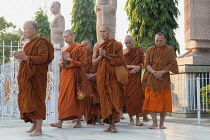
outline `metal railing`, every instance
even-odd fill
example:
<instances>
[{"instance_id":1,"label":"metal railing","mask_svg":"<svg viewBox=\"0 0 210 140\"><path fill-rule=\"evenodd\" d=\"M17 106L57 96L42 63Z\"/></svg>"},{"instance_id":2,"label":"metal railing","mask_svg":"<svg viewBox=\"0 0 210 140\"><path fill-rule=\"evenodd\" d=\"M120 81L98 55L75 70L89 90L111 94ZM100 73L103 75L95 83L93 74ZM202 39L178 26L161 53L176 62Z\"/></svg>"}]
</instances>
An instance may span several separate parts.
<instances>
[{"instance_id":1,"label":"metal railing","mask_svg":"<svg viewBox=\"0 0 210 140\"><path fill-rule=\"evenodd\" d=\"M0 45L0 52L1 56L0 63L0 126L7 126L24 125L28 125L21 120L20 119L20 115L17 101L18 93L17 75L19 67L19 62L12 57L12 55L13 51L21 48L21 46L12 46L12 42L10 46L2 44L4 45ZM59 75L59 71L55 71L56 67L58 67L58 62L56 62L60 59L55 59L50 66L48 74L46 97L46 121L53 122L57 120L57 111L58 81L60 81L56 79L55 72L58 76ZM59 49L55 49L55 57L58 58L60 54L59 55L60 51ZM5 61L5 58L9 58L9 61ZM7 50L7 52L4 51Z\"/></svg>"},{"instance_id":2,"label":"metal railing","mask_svg":"<svg viewBox=\"0 0 210 140\"><path fill-rule=\"evenodd\" d=\"M210 109L210 73L191 73L187 74L179 74L175 76L171 76L172 88L172 96L173 108L173 112L184 113L197 113L198 123L199 125L200 123L201 117L201 113L209 113Z\"/></svg>"}]
</instances>

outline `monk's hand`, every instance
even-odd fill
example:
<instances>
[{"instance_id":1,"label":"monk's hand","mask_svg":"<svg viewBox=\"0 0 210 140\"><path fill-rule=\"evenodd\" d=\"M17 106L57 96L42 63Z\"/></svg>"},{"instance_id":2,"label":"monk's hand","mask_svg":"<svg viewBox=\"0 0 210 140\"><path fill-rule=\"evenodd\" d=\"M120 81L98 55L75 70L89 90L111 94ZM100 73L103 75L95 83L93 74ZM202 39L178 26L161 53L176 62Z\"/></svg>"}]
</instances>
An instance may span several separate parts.
<instances>
[{"instance_id":1,"label":"monk's hand","mask_svg":"<svg viewBox=\"0 0 210 140\"><path fill-rule=\"evenodd\" d=\"M96 74L90 74L89 79L90 81L95 82L96 80Z\"/></svg>"},{"instance_id":2,"label":"monk's hand","mask_svg":"<svg viewBox=\"0 0 210 140\"><path fill-rule=\"evenodd\" d=\"M13 51L13 55L15 59L19 59L19 52L15 51L14 53Z\"/></svg>"},{"instance_id":3,"label":"monk's hand","mask_svg":"<svg viewBox=\"0 0 210 140\"><path fill-rule=\"evenodd\" d=\"M60 60L58 63L59 68L61 68L63 65L63 60Z\"/></svg>"},{"instance_id":4,"label":"monk's hand","mask_svg":"<svg viewBox=\"0 0 210 140\"><path fill-rule=\"evenodd\" d=\"M62 52L62 58L68 61L71 61L72 60L69 53L66 52Z\"/></svg>"},{"instance_id":5,"label":"monk's hand","mask_svg":"<svg viewBox=\"0 0 210 140\"><path fill-rule=\"evenodd\" d=\"M106 51L104 49L100 48L99 50L99 54L103 56L106 56Z\"/></svg>"},{"instance_id":6,"label":"monk's hand","mask_svg":"<svg viewBox=\"0 0 210 140\"><path fill-rule=\"evenodd\" d=\"M139 72L141 68L140 66L134 66L133 69L137 72Z\"/></svg>"},{"instance_id":7,"label":"monk's hand","mask_svg":"<svg viewBox=\"0 0 210 140\"><path fill-rule=\"evenodd\" d=\"M156 71L154 74L155 78L159 80L163 80L162 75L163 77L164 72L162 71Z\"/></svg>"},{"instance_id":8,"label":"monk's hand","mask_svg":"<svg viewBox=\"0 0 210 140\"><path fill-rule=\"evenodd\" d=\"M20 50L19 52L18 50L19 56L19 60L27 60L27 56L24 51Z\"/></svg>"},{"instance_id":9,"label":"monk's hand","mask_svg":"<svg viewBox=\"0 0 210 140\"><path fill-rule=\"evenodd\" d=\"M132 74L136 74L138 72L134 69L132 69L130 73Z\"/></svg>"}]
</instances>

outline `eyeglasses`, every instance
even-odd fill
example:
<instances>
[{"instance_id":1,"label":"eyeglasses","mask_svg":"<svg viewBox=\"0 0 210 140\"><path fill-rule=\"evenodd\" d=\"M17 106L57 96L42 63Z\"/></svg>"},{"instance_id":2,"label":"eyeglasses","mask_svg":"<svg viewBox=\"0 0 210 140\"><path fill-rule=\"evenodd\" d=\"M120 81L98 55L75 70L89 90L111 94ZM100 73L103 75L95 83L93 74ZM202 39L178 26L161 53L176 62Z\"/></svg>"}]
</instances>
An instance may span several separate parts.
<instances>
[{"instance_id":1,"label":"eyeglasses","mask_svg":"<svg viewBox=\"0 0 210 140\"><path fill-rule=\"evenodd\" d=\"M132 42L125 42L125 44L132 44Z\"/></svg>"}]
</instances>

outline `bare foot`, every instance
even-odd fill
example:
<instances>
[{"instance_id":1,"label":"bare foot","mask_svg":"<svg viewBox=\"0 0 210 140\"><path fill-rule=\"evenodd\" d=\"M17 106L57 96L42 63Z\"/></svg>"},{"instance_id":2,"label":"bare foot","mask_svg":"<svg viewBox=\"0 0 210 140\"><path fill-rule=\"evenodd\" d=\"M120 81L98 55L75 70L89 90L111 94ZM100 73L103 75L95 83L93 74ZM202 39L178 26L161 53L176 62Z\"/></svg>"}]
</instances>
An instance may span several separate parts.
<instances>
[{"instance_id":1,"label":"bare foot","mask_svg":"<svg viewBox=\"0 0 210 140\"><path fill-rule=\"evenodd\" d=\"M110 126L109 128L108 128L104 130L103 131L103 132L107 132L112 131Z\"/></svg>"},{"instance_id":2,"label":"bare foot","mask_svg":"<svg viewBox=\"0 0 210 140\"><path fill-rule=\"evenodd\" d=\"M77 119L73 119L75 120L72 120L72 124L73 123L77 122Z\"/></svg>"},{"instance_id":3,"label":"bare foot","mask_svg":"<svg viewBox=\"0 0 210 140\"><path fill-rule=\"evenodd\" d=\"M35 121L32 126L29 130L26 131L26 133L31 133L35 130L36 126L36 125Z\"/></svg>"},{"instance_id":4,"label":"bare foot","mask_svg":"<svg viewBox=\"0 0 210 140\"><path fill-rule=\"evenodd\" d=\"M167 129L167 127L163 126L159 126L160 129Z\"/></svg>"},{"instance_id":5,"label":"bare foot","mask_svg":"<svg viewBox=\"0 0 210 140\"><path fill-rule=\"evenodd\" d=\"M133 126L134 124L135 123L131 122L127 125L129 125Z\"/></svg>"},{"instance_id":6,"label":"bare foot","mask_svg":"<svg viewBox=\"0 0 210 140\"><path fill-rule=\"evenodd\" d=\"M27 129L26 133L31 133L36 129L32 129L32 128L28 130Z\"/></svg>"},{"instance_id":7,"label":"bare foot","mask_svg":"<svg viewBox=\"0 0 210 140\"><path fill-rule=\"evenodd\" d=\"M112 128L111 129L111 130L113 133L117 133L119 131L114 127Z\"/></svg>"},{"instance_id":8,"label":"bare foot","mask_svg":"<svg viewBox=\"0 0 210 140\"><path fill-rule=\"evenodd\" d=\"M41 136L42 134L42 130L36 130L31 134L29 135L31 136Z\"/></svg>"},{"instance_id":9,"label":"bare foot","mask_svg":"<svg viewBox=\"0 0 210 140\"><path fill-rule=\"evenodd\" d=\"M97 123L101 124L99 125L104 125L104 123L100 120L102 119L98 120L97 119Z\"/></svg>"},{"instance_id":10,"label":"bare foot","mask_svg":"<svg viewBox=\"0 0 210 140\"><path fill-rule=\"evenodd\" d=\"M152 129L156 129L154 128L158 127L158 124L153 124L147 128Z\"/></svg>"},{"instance_id":11,"label":"bare foot","mask_svg":"<svg viewBox=\"0 0 210 140\"><path fill-rule=\"evenodd\" d=\"M136 123L136 126L143 126L144 124L140 122Z\"/></svg>"},{"instance_id":12,"label":"bare foot","mask_svg":"<svg viewBox=\"0 0 210 140\"><path fill-rule=\"evenodd\" d=\"M77 124L72 128L82 128L82 125L81 124Z\"/></svg>"},{"instance_id":13,"label":"bare foot","mask_svg":"<svg viewBox=\"0 0 210 140\"><path fill-rule=\"evenodd\" d=\"M62 128L62 124L58 123L51 123L50 126L60 128Z\"/></svg>"}]
</instances>

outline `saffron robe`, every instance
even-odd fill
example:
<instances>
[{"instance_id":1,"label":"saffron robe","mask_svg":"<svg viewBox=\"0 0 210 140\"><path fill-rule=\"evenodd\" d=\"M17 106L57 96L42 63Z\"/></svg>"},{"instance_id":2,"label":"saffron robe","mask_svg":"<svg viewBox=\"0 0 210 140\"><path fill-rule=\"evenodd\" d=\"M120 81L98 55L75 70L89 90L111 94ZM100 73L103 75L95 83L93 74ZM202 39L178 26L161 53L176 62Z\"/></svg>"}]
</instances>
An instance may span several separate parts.
<instances>
[{"instance_id":1,"label":"saffron robe","mask_svg":"<svg viewBox=\"0 0 210 140\"><path fill-rule=\"evenodd\" d=\"M83 45L76 43L74 43L74 44L68 47L64 52L66 52L70 53L71 60L69 65L66 67L61 69L60 79L59 92L58 106L59 120L68 120L77 119L77 117L82 117L83 113L83 102L78 102L77 99L77 83L79 79L78 78L78 72L84 70L84 65L86 62L87 53L86 49ZM87 78L86 75L82 78ZM84 73L85 75L85 70Z\"/></svg>"},{"instance_id":2,"label":"saffron robe","mask_svg":"<svg viewBox=\"0 0 210 140\"><path fill-rule=\"evenodd\" d=\"M120 42L116 42L115 51L115 53L113 53L113 43L117 40L111 39L110 39L100 44L99 49L101 48L105 50L107 55L108 56L112 58L110 59L103 57L102 59L99 63L97 67L97 84L99 96L100 97L101 113L102 118L105 123L109 123L108 118L111 114L112 115L112 119L116 121L114 122L119 122L120 120L119 100L119 94L120 90L119 83L116 78L114 67L119 65L123 65L124 61L123 51L122 49L122 45Z\"/></svg>"},{"instance_id":3,"label":"saffron robe","mask_svg":"<svg viewBox=\"0 0 210 140\"><path fill-rule=\"evenodd\" d=\"M169 72L164 74L163 77L162 75L163 80L159 80L155 78L153 74L146 70L142 81L143 85L143 88L145 92L145 99L143 107L143 110L153 112L171 112L172 110L172 106L171 89L170 76ZM158 71L165 70L170 71L176 74L179 73L176 58L174 54L174 51L172 47L165 45L164 46L162 50L163 51L159 51L157 46L153 46L148 48L146 52L146 66L149 65L156 71Z\"/></svg>"},{"instance_id":4,"label":"saffron robe","mask_svg":"<svg viewBox=\"0 0 210 140\"><path fill-rule=\"evenodd\" d=\"M138 114L142 112L143 100L143 94L141 80L141 70L135 74L130 73L132 69L128 69L128 83L124 84L124 94L126 102L126 108L129 115L129 116L133 116ZM141 69L144 65L144 52L138 47L133 47L125 54L124 55L126 62L127 65L134 65L141 66Z\"/></svg>"},{"instance_id":5,"label":"saffron robe","mask_svg":"<svg viewBox=\"0 0 210 140\"><path fill-rule=\"evenodd\" d=\"M27 60L20 63L17 80L18 79L19 94L18 92L18 104L20 111L20 116L22 120L23 118L25 122L32 122L32 120L45 119L46 115L46 111L45 100L46 96L47 76L48 66L51 61L53 60L54 56L54 48L50 41L45 38L41 37L36 37L29 42L24 46L23 50L27 56Z\"/></svg>"},{"instance_id":6,"label":"saffron robe","mask_svg":"<svg viewBox=\"0 0 210 140\"><path fill-rule=\"evenodd\" d=\"M84 116L87 123L88 124L94 123L94 120L92 120L93 116L92 118L91 115L95 115L100 114L100 101L97 88L96 83L97 82L90 81L89 79L89 81L91 88L91 92L92 92L94 96L93 98L88 100L84 102ZM88 74L95 74L96 72L96 66L92 65L92 62L93 50L88 50L87 53L87 58L85 66L84 64L85 72Z\"/></svg>"}]
</instances>

